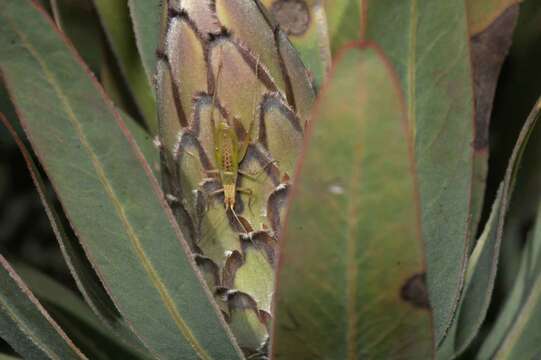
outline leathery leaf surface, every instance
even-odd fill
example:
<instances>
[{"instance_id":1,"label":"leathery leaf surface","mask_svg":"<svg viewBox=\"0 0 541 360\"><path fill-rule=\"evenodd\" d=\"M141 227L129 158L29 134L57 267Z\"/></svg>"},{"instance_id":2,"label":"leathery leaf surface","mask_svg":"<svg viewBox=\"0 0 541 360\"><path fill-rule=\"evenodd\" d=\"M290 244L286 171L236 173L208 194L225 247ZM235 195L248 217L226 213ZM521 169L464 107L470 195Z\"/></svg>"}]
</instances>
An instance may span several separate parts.
<instances>
[{"instance_id":1,"label":"leathery leaf surface","mask_svg":"<svg viewBox=\"0 0 541 360\"><path fill-rule=\"evenodd\" d=\"M498 327L494 327L481 350L481 356L496 359L525 358L535 358L539 356L539 331L540 325L538 320L541 313L541 275L540 277L541 219L540 212L537 217L535 227L526 245L526 251L522 255L521 267L513 291L507 300L503 311L499 316L497 322Z\"/></svg>"},{"instance_id":2,"label":"leathery leaf surface","mask_svg":"<svg viewBox=\"0 0 541 360\"><path fill-rule=\"evenodd\" d=\"M171 206L196 258L197 263L240 345L248 356L266 355L274 281L275 250L283 219L288 191L302 143L306 119L314 100L314 93L306 71L285 33L276 26L269 12L257 1L223 0L209 1L205 0L167 1L167 18L158 60L158 99L163 180L163 185ZM224 187L235 187L235 196L225 196ZM231 209L225 204L234 198L234 205ZM220 132L225 126L228 132Z\"/></svg>"},{"instance_id":3,"label":"leathery leaf surface","mask_svg":"<svg viewBox=\"0 0 541 360\"><path fill-rule=\"evenodd\" d=\"M121 118L73 49L47 16L44 10L32 0L0 3L0 69L10 96L32 146L49 177L87 255L120 313L130 323L130 327L149 350L159 358L212 359L235 359L241 356L197 272L186 244L151 171Z\"/></svg>"},{"instance_id":4,"label":"leathery leaf surface","mask_svg":"<svg viewBox=\"0 0 541 360\"><path fill-rule=\"evenodd\" d=\"M54 199L47 194L45 182L33 160L30 152L8 119L0 112L0 121L11 134L25 160L28 169L52 227L67 265L83 298L101 321L114 331L117 336L125 342L139 351L144 351L142 346L118 311L115 305L111 300L87 258L77 239L68 236L65 226L61 221L60 215L53 205ZM132 130L137 131L136 123ZM20 265L16 269L20 273ZM28 285L35 291L33 285ZM138 137L142 141L144 137Z\"/></svg>"},{"instance_id":5,"label":"leathery leaf surface","mask_svg":"<svg viewBox=\"0 0 541 360\"><path fill-rule=\"evenodd\" d=\"M318 358L356 359L363 358L379 359L394 358L423 359L430 358L433 351L431 318L425 281L425 271L412 152L405 110L396 76L378 49L370 45L349 48L331 72L330 82L322 91L309 129L305 150L293 192L279 260L272 352L276 359Z\"/></svg>"},{"instance_id":6,"label":"leathery leaf surface","mask_svg":"<svg viewBox=\"0 0 541 360\"><path fill-rule=\"evenodd\" d=\"M503 238L504 227L508 218L508 209L511 202L514 189L520 169L529 169L523 165L528 163L523 155L534 153L536 149L533 145L539 143L539 138L535 136L537 125L541 116L541 101L538 100L522 128L510 158L506 172L493 206L490 218L487 222L483 233L476 245L470 259L465 285L457 315L448 335L438 350L438 357L443 359L458 355L466 349L474 340L479 331L488 311L495 285L501 246ZM503 329L497 329L496 334Z\"/></svg>"},{"instance_id":7,"label":"leathery leaf surface","mask_svg":"<svg viewBox=\"0 0 541 360\"><path fill-rule=\"evenodd\" d=\"M473 158L474 103L468 25L464 0L434 1L407 0L403 1L381 0L364 2L362 10L362 38L379 44L390 58L399 76L415 141L416 170L418 175L421 203L423 237L427 246L427 279L434 316L435 333L438 343L443 341L457 308L466 270L467 257L472 234L470 220L474 162ZM389 24L394 28L389 32Z\"/></svg>"},{"instance_id":8,"label":"leathery leaf surface","mask_svg":"<svg viewBox=\"0 0 541 360\"><path fill-rule=\"evenodd\" d=\"M26 359L60 359L65 358L86 360L87 358L64 332L52 318L6 260L0 254L0 283L2 290L0 297L0 336L4 339L21 355Z\"/></svg>"}]
</instances>

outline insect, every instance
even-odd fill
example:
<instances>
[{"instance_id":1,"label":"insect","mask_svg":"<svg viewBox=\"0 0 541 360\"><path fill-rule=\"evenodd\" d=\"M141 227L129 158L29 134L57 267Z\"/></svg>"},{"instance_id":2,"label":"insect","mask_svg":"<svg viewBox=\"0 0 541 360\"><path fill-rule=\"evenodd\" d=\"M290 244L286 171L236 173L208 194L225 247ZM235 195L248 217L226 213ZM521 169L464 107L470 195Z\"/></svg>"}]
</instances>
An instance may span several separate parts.
<instances>
[{"instance_id":1,"label":"insect","mask_svg":"<svg viewBox=\"0 0 541 360\"><path fill-rule=\"evenodd\" d=\"M216 85L212 100L211 119L212 132L214 143L214 153L216 169L205 171L218 177L221 182L222 188L210 193L212 195L223 193L224 197L224 206L226 211L230 211L240 226L244 229L246 233L250 233L245 224L241 222L235 211L236 193L243 193L249 196L248 206L251 210L251 203L254 195L251 189L237 187L237 182L240 175L251 179L257 181L257 177L270 165L276 163L272 159L255 174L242 171L239 167L246 155L250 144L252 141L252 136L256 115L256 103L258 91L253 91L252 110L253 108L252 119L247 132L239 119L233 117L229 120L222 117L219 121L215 121L214 112L216 108L216 100L218 89ZM255 65L255 88L258 89L259 58ZM216 84L219 84L222 67L222 63L219 63L216 79Z\"/></svg>"},{"instance_id":2,"label":"insect","mask_svg":"<svg viewBox=\"0 0 541 360\"><path fill-rule=\"evenodd\" d=\"M251 135L253 127L253 121L251 122L249 131L245 132L241 123L235 117L233 120L234 127L224 120L220 120L217 124L214 118L214 112L218 86L217 85L213 95L211 115L211 125L213 129L214 149L215 162L217 169L211 170L206 170L208 174L218 175L221 182L222 188L211 193L211 195L224 193L224 204L226 211L230 211L241 226L246 230L245 226L238 217L234 209L237 192L247 194L250 198L250 202L253 195L251 189L237 188L237 182L239 174L253 178L253 175L242 172L238 167L246 155L251 139ZM217 71L216 83L219 84L222 68L222 64L220 64ZM237 129L243 134L243 139L238 140ZM254 95L254 118L255 116L255 93Z\"/></svg>"},{"instance_id":3,"label":"insect","mask_svg":"<svg viewBox=\"0 0 541 360\"><path fill-rule=\"evenodd\" d=\"M239 174L250 176L239 170L239 164L245 157L250 140L250 136L246 134L246 138L240 144L234 129L224 121L220 121L214 128L215 159L217 168L217 172L220 178L223 188L216 191L219 193L224 192L224 207L234 212L235 198L237 191L252 196L252 191L249 189L237 188L236 184Z\"/></svg>"}]
</instances>

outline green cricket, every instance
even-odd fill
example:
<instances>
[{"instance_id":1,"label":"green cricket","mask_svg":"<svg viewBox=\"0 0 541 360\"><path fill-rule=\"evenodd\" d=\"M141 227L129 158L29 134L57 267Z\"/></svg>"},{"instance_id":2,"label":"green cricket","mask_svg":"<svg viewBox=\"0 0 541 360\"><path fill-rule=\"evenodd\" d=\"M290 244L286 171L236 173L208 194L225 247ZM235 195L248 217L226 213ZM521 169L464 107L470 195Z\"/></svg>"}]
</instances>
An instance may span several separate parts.
<instances>
[{"instance_id":1,"label":"green cricket","mask_svg":"<svg viewBox=\"0 0 541 360\"><path fill-rule=\"evenodd\" d=\"M244 173L239 169L239 165L243 160L246 155L248 147L251 141L251 135L253 127L253 121L251 122L249 131L245 133L244 139L239 140L235 129L225 121L220 121L216 124L214 118L215 103L218 90L218 85L222 69L222 65L220 62L216 79L216 86L213 96L211 112L211 125L213 130L215 161L217 169L208 171L207 173L217 174L221 182L222 188L211 193L211 195L222 193L224 194L224 204L226 211L230 210L237 221L242 227L246 229L238 217L234 209L237 192L244 193L251 197L253 194L251 190L237 187L237 183L239 174L251 177L254 175ZM242 125L237 119L233 119L237 127L242 127ZM255 117L255 91L254 93L254 119ZM257 69L260 64L256 64L256 80L257 78Z\"/></svg>"},{"instance_id":2,"label":"green cricket","mask_svg":"<svg viewBox=\"0 0 541 360\"><path fill-rule=\"evenodd\" d=\"M250 140L248 135L239 146L239 141L233 128L222 120L214 129L215 157L217 169L223 188L217 191L224 193L224 202L225 208L234 211L235 199L236 192L240 192L252 195L251 190L247 189L237 188L236 183L240 172L239 167L240 162L244 159Z\"/></svg>"}]
</instances>

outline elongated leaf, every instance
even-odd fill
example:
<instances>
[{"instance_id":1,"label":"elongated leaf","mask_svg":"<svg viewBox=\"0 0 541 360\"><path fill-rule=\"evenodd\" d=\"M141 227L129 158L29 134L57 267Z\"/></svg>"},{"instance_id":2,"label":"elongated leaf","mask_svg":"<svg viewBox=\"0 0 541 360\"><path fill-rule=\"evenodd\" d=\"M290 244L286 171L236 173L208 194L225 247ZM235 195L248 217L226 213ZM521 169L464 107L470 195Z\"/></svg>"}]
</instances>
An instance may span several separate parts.
<instances>
[{"instance_id":1,"label":"elongated leaf","mask_svg":"<svg viewBox=\"0 0 541 360\"><path fill-rule=\"evenodd\" d=\"M158 48L160 36L160 25L162 18L162 12L161 5L166 1L154 0L128 0L129 7L136 39L137 46L148 78L152 80L156 72L156 63L157 65L156 51Z\"/></svg>"},{"instance_id":2,"label":"elongated leaf","mask_svg":"<svg viewBox=\"0 0 541 360\"><path fill-rule=\"evenodd\" d=\"M517 285L524 295L516 305L521 305L520 311L516 312L511 326L507 330L504 338L496 353L491 357L494 359L509 359L520 358L533 359L538 358L541 353L541 348L539 347L540 337L539 318L541 315L541 280L539 264L539 253L534 253L532 248L526 248L533 253L524 252L524 267L528 273L525 280L519 279ZM539 248L539 243L541 238L539 218L533 240L533 247ZM534 264L527 260L528 256L532 257ZM499 321L497 324L505 328ZM535 264L535 268L531 268ZM530 269L527 268L530 264Z\"/></svg>"},{"instance_id":3,"label":"elongated leaf","mask_svg":"<svg viewBox=\"0 0 541 360\"><path fill-rule=\"evenodd\" d=\"M520 4L520 12L511 50L498 85L498 95L494 105L494 114L491 129L495 143L491 150L491 162L488 188L494 187L492 179L501 179L506 169L507 163L523 124L541 92L541 74L538 70L541 53L541 32L537 31L541 12L541 1L526 1ZM525 159L518 181L509 210L503 236L500 265L499 283L503 293L510 293L520 266L520 254L522 246L526 240L524 236L524 229L531 225L536 213L540 194L538 185L541 180L541 162L537 151L530 159ZM536 133L541 134L541 127L537 127Z\"/></svg>"},{"instance_id":4,"label":"elongated leaf","mask_svg":"<svg viewBox=\"0 0 541 360\"><path fill-rule=\"evenodd\" d=\"M500 347L522 307L527 293L527 286L531 286L531 276L536 274L530 274L530 270L533 257L531 252L532 250L533 239L529 239L522 254L519 271L515 279L515 285L507 298L504 306L496 321L493 325L488 336L485 339L479 352L479 356L483 358L493 358L495 353Z\"/></svg>"},{"instance_id":5,"label":"elongated leaf","mask_svg":"<svg viewBox=\"0 0 541 360\"><path fill-rule=\"evenodd\" d=\"M60 11L59 0L50 0L49 2L51 7L52 17L55 23L61 30L63 29L61 15L60 16Z\"/></svg>"},{"instance_id":6,"label":"elongated leaf","mask_svg":"<svg viewBox=\"0 0 541 360\"><path fill-rule=\"evenodd\" d=\"M91 0L50 0L51 13L57 26L67 35L85 62L93 72L98 73L102 59L104 55L105 42L103 36L98 36L101 32L99 21L91 5Z\"/></svg>"},{"instance_id":7,"label":"elongated leaf","mask_svg":"<svg viewBox=\"0 0 541 360\"><path fill-rule=\"evenodd\" d=\"M60 216L55 209L54 201L47 193L47 189L39 171L25 145L7 119L0 112L0 120L10 133L22 154L51 224L54 233L59 243L60 248L70 271L81 293L91 308L98 317L112 328L125 340L136 347L142 348L141 344L128 328L127 324L123 322L119 313L115 306L111 301L106 291L103 287L94 270L86 257L82 248L78 242L73 237L68 235Z\"/></svg>"},{"instance_id":8,"label":"elongated leaf","mask_svg":"<svg viewBox=\"0 0 541 360\"><path fill-rule=\"evenodd\" d=\"M511 6L522 1L523 0L467 0L466 5L468 17L469 29L470 35L475 35L484 30L507 9Z\"/></svg>"},{"instance_id":9,"label":"elongated leaf","mask_svg":"<svg viewBox=\"0 0 541 360\"><path fill-rule=\"evenodd\" d=\"M149 87L148 83L144 84L146 77L135 44L135 40L129 17L127 5L117 1L108 2L104 7L99 0L56 0L51 2L51 12L56 23L73 44L85 62L95 74L99 75L100 82L113 102L118 106L132 114L136 114L140 117L146 114L137 106L149 100L155 101L140 95L150 91L145 91L144 86ZM116 58L116 53L127 56ZM107 36L97 36L103 33ZM116 10L118 14L111 14ZM115 17L112 22L110 17ZM123 9L125 14L120 13ZM102 21L100 16L105 17Z\"/></svg>"},{"instance_id":10,"label":"elongated leaf","mask_svg":"<svg viewBox=\"0 0 541 360\"><path fill-rule=\"evenodd\" d=\"M474 119L473 94L469 49L469 40L464 0L436 1L404 1L382 0L367 2L363 12L363 33L365 39L378 42L391 59L399 74L416 143L415 150L416 163L421 201L423 237L427 245L427 278L433 312L436 338L438 342L442 340L450 324L457 305L463 282L471 234L470 221L471 194L473 171L473 123Z\"/></svg>"},{"instance_id":11,"label":"elongated leaf","mask_svg":"<svg viewBox=\"0 0 541 360\"><path fill-rule=\"evenodd\" d=\"M425 359L431 357L433 347L430 310L427 297L421 235L410 139L399 84L387 61L374 46L350 48L332 70L330 84L323 90L315 113L298 180L294 186L284 239L281 245L276 302L273 353L277 359L317 358L342 359L385 359L390 358Z\"/></svg>"},{"instance_id":12,"label":"elongated leaf","mask_svg":"<svg viewBox=\"0 0 541 360\"><path fill-rule=\"evenodd\" d=\"M15 360L20 359L20 358L12 356L5 354L0 354L0 360Z\"/></svg>"},{"instance_id":13,"label":"elongated leaf","mask_svg":"<svg viewBox=\"0 0 541 360\"><path fill-rule=\"evenodd\" d=\"M510 200L512 195L517 173L521 163L522 157L532 133L541 114L541 98L537 103L525 124L522 130L510 160L502 186L501 193L494 205L491 217L487 223L482 239L477 245L468 268L467 279L463 297L455 320L456 324L444 342L440 351L441 358L448 358L452 355L461 353L471 342L479 330L488 310L491 301L498 265L503 229Z\"/></svg>"},{"instance_id":14,"label":"elongated leaf","mask_svg":"<svg viewBox=\"0 0 541 360\"><path fill-rule=\"evenodd\" d=\"M510 241L518 241L526 237L518 234L524 233L525 222L529 223L534 220L534 230L529 235L525 246L521 248L522 255L519 254L519 268L518 275L514 272L512 287L507 287L509 294L504 307L497 320L490 334L483 345L480 354L487 357L492 357L505 340L511 333L510 329L518 323L520 314L529 297L534 296L534 288L539 276L539 263L540 259L539 252L539 231L540 227L539 212L540 197L539 188L541 173L538 165L541 152L541 128L538 124L533 130L527 147L524 152L508 214L506 220L503 237L503 243ZM502 350L504 354L522 340L517 338L507 343L507 350ZM502 248L500 267L507 264L502 262L509 259L504 252L506 248ZM529 339L529 332L521 335ZM523 358L532 358L532 356L526 356L526 352ZM538 203L537 209L532 203ZM537 318L539 315L528 314ZM501 270L509 271L509 267ZM537 222L535 215L537 211ZM517 244L512 244L517 248ZM532 330L532 335L536 332Z\"/></svg>"},{"instance_id":15,"label":"elongated leaf","mask_svg":"<svg viewBox=\"0 0 541 360\"><path fill-rule=\"evenodd\" d=\"M471 333L477 331L480 323L484 317L484 313L480 316L469 314L472 324L465 323L464 329L460 328L461 323L459 319L467 317L462 315L467 312L465 302L465 297L471 297L472 290L478 290L477 296L481 292L481 305L473 306L470 308L482 312L487 311L483 301L485 298L482 292L486 289L488 280L484 279L486 283L480 284L471 283L477 271L487 271L490 275L491 269L481 268L490 257L497 258L497 253L495 255L496 245L500 238L497 234L499 218L498 217L502 207L502 187L500 190L493 205L490 217L486 223L484 231L478 240L469 260L468 269L465 285L465 294L461 301L448 335L438 349L438 359L453 359L460 353L464 351L471 339ZM466 333L468 337L465 342L463 333ZM459 338L461 334L463 338Z\"/></svg>"},{"instance_id":16,"label":"elongated leaf","mask_svg":"<svg viewBox=\"0 0 541 360\"><path fill-rule=\"evenodd\" d=\"M54 321L5 259L0 254L0 337L6 340L16 351L27 359L87 359Z\"/></svg>"},{"instance_id":17,"label":"elongated leaf","mask_svg":"<svg viewBox=\"0 0 541 360\"><path fill-rule=\"evenodd\" d=\"M539 320L541 316L541 255L539 251L541 247L541 210L537 217L536 224L532 235L524 249L520 269L512 293L486 341L481 349L480 354L483 358L500 359L534 359L540 355L539 338L540 331Z\"/></svg>"},{"instance_id":18,"label":"elongated leaf","mask_svg":"<svg viewBox=\"0 0 541 360\"><path fill-rule=\"evenodd\" d=\"M331 48L333 56L346 44L360 39L362 30L361 25L361 10L362 2L355 0L335 0L331 1L324 1L328 24Z\"/></svg>"},{"instance_id":19,"label":"elongated leaf","mask_svg":"<svg viewBox=\"0 0 541 360\"><path fill-rule=\"evenodd\" d=\"M104 326L85 303L72 291L36 270L22 263L16 262L12 264L19 275L39 300L76 344L92 359L109 359L112 355L137 359L142 358L131 352L125 348L108 328Z\"/></svg>"},{"instance_id":20,"label":"elongated leaf","mask_svg":"<svg viewBox=\"0 0 541 360\"><path fill-rule=\"evenodd\" d=\"M202 358L232 359L240 357L199 275L196 271L187 246L169 209L166 205L158 184L122 121L101 89L40 8L29 0L1 4L0 46L4 49L0 55L0 67L12 99L17 107L20 118L35 150L57 191L62 204L101 280L120 311L143 342L157 355L167 358Z\"/></svg>"},{"instance_id":21,"label":"elongated leaf","mask_svg":"<svg viewBox=\"0 0 541 360\"><path fill-rule=\"evenodd\" d=\"M121 70L129 86L132 95L138 108L142 114L151 133L156 134L157 130L157 121L156 104L153 89L151 85L153 77L146 75L142 60L137 49L128 7L128 0L115 1L105 0L93 0L111 47L118 61Z\"/></svg>"},{"instance_id":22,"label":"elongated leaf","mask_svg":"<svg viewBox=\"0 0 541 360\"><path fill-rule=\"evenodd\" d=\"M3 85L2 80L1 73L0 76L0 113L9 118L10 119L17 119L17 116L8 96L7 91ZM0 140L2 145L11 144L14 142L12 137L7 129L0 125ZM22 134L23 131L18 122L14 121L13 127L18 134Z\"/></svg>"},{"instance_id":23,"label":"elongated leaf","mask_svg":"<svg viewBox=\"0 0 541 360\"><path fill-rule=\"evenodd\" d=\"M121 109L132 114L136 114L137 106L134 105L132 101L132 97L126 86L126 82L118 69L117 61L112 51L110 52L105 52L105 55L100 67L99 74L100 83L107 95L116 106Z\"/></svg>"},{"instance_id":24,"label":"elongated leaf","mask_svg":"<svg viewBox=\"0 0 541 360\"><path fill-rule=\"evenodd\" d=\"M136 123L134 119L120 110L118 110L123 120L138 146L142 153L146 161L152 169L158 179L160 172L159 166L160 166L159 160L160 162L159 152L157 148L154 144L150 134L143 129L140 125Z\"/></svg>"}]
</instances>

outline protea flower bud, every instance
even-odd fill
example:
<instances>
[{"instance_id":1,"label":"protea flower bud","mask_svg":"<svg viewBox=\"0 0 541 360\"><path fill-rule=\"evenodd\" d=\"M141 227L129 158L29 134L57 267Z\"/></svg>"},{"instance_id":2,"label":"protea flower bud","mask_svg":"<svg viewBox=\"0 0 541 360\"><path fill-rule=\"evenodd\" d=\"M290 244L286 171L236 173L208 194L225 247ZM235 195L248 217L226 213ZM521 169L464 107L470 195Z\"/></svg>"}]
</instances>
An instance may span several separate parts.
<instances>
[{"instance_id":1,"label":"protea flower bud","mask_svg":"<svg viewBox=\"0 0 541 360\"><path fill-rule=\"evenodd\" d=\"M181 227L193 250L196 260L241 346L250 354L263 352L267 341L274 281L274 265L277 240L283 220L287 194L302 141L306 118L314 100L314 92L306 71L296 52L284 34L257 0L169 0L167 21L159 56L157 80L164 188Z\"/></svg>"}]
</instances>

